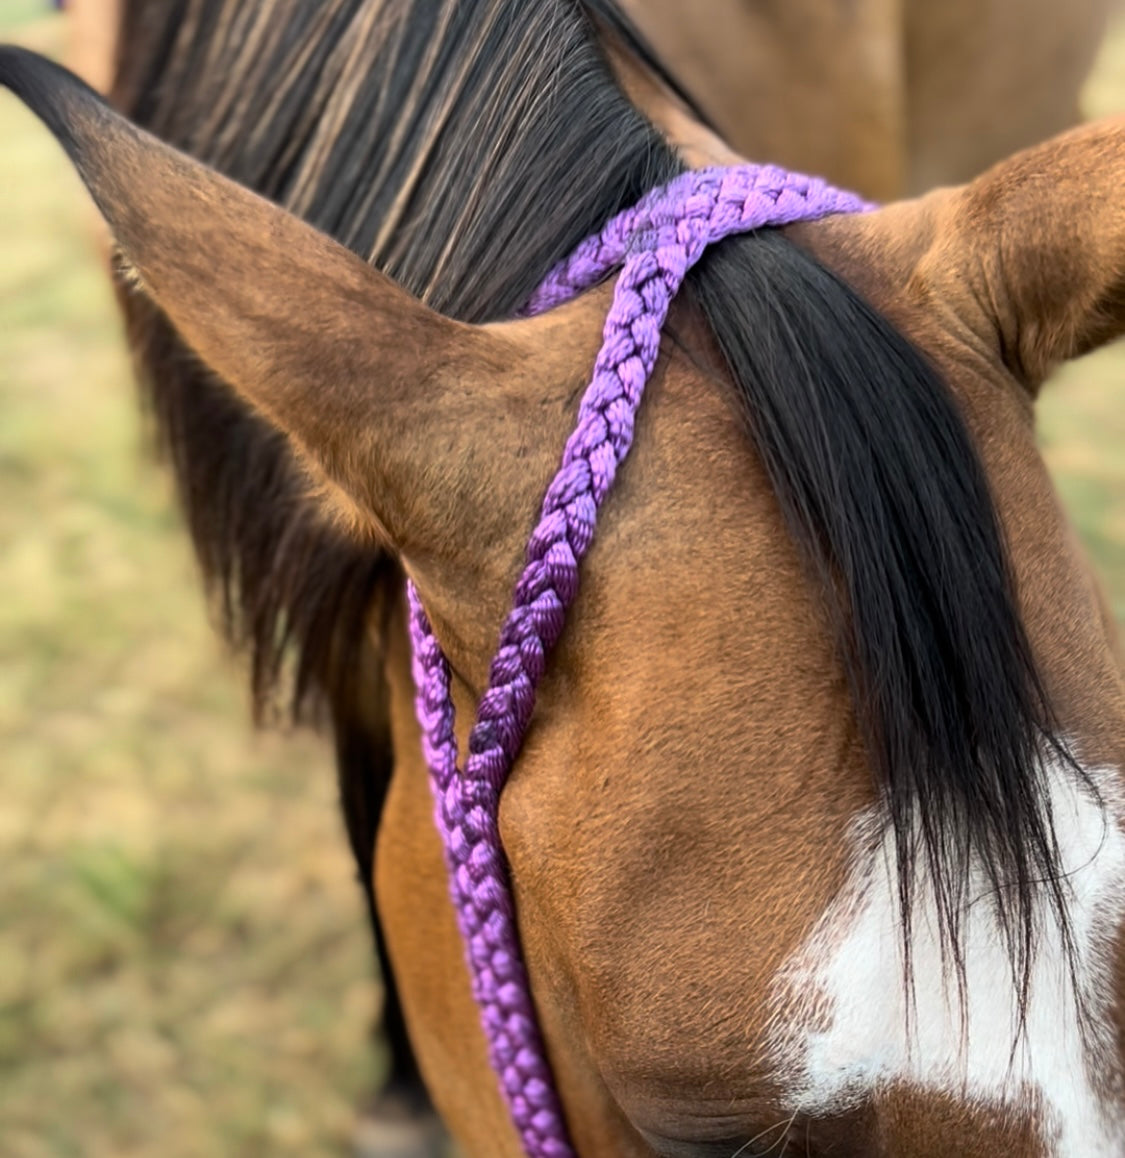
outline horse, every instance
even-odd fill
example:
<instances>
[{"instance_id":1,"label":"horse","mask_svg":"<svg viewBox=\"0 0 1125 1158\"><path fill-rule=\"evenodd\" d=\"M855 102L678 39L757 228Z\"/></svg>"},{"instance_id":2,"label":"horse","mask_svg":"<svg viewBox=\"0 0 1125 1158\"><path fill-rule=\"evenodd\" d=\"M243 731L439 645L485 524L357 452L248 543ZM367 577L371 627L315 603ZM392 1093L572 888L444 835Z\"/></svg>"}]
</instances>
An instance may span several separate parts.
<instances>
[{"instance_id":1,"label":"horse","mask_svg":"<svg viewBox=\"0 0 1125 1158\"><path fill-rule=\"evenodd\" d=\"M1123 253L1113 191L1123 142L1120 122L1059 139L965 186L869 214L730 241L705 261L673 319L628 466L601 530L500 817L536 1000L579 1153L645 1154L779 1148L866 1153L1113 1153L1119 1144L1115 1026L1121 688L1111 629L1033 445L1033 396L1050 366L1121 332ZM245 572L271 534L269 497L307 495L268 599L247 608L306 642L303 691L339 688L336 717L366 739L392 739L395 757L373 869L381 916L419 1062L442 1112L469 1153L520 1152L487 1068L447 896L410 703L399 567L414 578L452 665L462 720L480 688L532 508L568 428L608 301L603 289L536 320L509 322L554 260L682 163L624 96L582 7L477 6L424 37L405 20L364 26L397 60L362 116L335 129L381 135L406 115L369 204L302 172L299 161L333 149L293 90L275 93L305 134L260 133L228 163L283 166L284 198L311 217L370 213L350 239L421 298L421 304L295 219L126 127L61 76L8 54L3 73L67 144L123 248L132 334L144 364L180 363L165 405L181 469L217 489L206 530L218 573ZM198 428L242 461L238 507L231 475L187 455L194 406ZM166 42L158 66L231 77L230 61L176 55ZM458 46L489 62L440 85L433 70ZM190 125L191 109L161 105L153 85L138 118ZM236 110L231 93L209 93L216 147ZM231 526L246 514L259 541L232 561ZM471 128L506 142L467 161L463 141ZM422 156L398 154L413 124L427 127ZM316 96L340 116L339 70ZM428 66L410 104L394 98ZM178 333L209 369L186 362Z\"/></svg>"},{"instance_id":2,"label":"horse","mask_svg":"<svg viewBox=\"0 0 1125 1158\"><path fill-rule=\"evenodd\" d=\"M814 0L705 0L687 5L673 0L624 0L623 7L667 70L692 94L709 122L736 153L818 173L879 199L891 199L941 184L967 181L1001 158L1066 129L1079 120L1078 96L1104 32L1109 3L1097 0L1062 6L1051 0L953 0L939 5L922 0L855 0L846 4L827 4Z\"/></svg>"},{"instance_id":3,"label":"horse","mask_svg":"<svg viewBox=\"0 0 1125 1158\"><path fill-rule=\"evenodd\" d=\"M943 6L943 19L918 2L898 12L869 2L836 8L711 3L705 18L684 23L682 7L649 0L596 7L598 29L619 82L693 165L737 159L715 127L750 155L773 156L887 197L922 179L969 177L958 151L971 141L977 167L1074 120L1078 87L1104 16L1104 0L1085 0L1051 16L1049 37L1010 37L1004 30L1017 15L1010 4ZM253 687L260 707L277 685L285 643L295 640L300 660L294 702L297 715L326 700L335 736L344 810L388 988L384 1007L393 1061L385 1090L370 1114L371 1136L402 1139L402 1115L415 1119L421 1150L434 1131L380 936L370 881L376 828L393 762L378 646L339 649L338 639L360 639L364 620L377 622L392 568L378 555L355 556L302 515L290 517L299 495L283 450L265 449L269 436L185 367L176 342L134 299L123 302L175 469L204 573L223 591L228 637L253 653ZM115 0L72 0L72 63L132 116L275 197L288 198L284 156L248 158L250 142L264 122L274 136L305 131L328 106L324 84L303 130L291 104L271 102L273 74L278 68L305 85L306 100L351 26L343 19L309 24L307 12L261 6L238 21L229 5L140 4ZM307 190L343 179L355 160L338 153L307 166L304 212L335 212ZM292 23L320 47L310 56L291 56L262 30ZM380 68L373 36L347 82L354 96L359 70ZM239 475L247 451L266 483L262 492ZM320 223L347 240L348 212ZM272 54L270 67L254 66L253 53L265 38ZM987 124L966 125L965 116L983 106L994 112ZM351 115L335 102L336 127L364 114L361 100ZM214 426L223 421L232 433L215 446ZM210 118L214 98L227 107L221 123ZM207 136L224 134L225 153Z\"/></svg>"}]
</instances>

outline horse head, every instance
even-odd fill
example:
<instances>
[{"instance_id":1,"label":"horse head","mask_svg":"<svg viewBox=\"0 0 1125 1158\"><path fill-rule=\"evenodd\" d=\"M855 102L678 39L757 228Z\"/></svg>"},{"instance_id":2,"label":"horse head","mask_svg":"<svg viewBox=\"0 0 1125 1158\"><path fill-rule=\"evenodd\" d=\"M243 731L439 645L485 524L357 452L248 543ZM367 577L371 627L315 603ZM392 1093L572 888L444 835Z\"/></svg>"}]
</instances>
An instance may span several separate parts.
<instances>
[{"instance_id":1,"label":"horse head","mask_svg":"<svg viewBox=\"0 0 1125 1158\"><path fill-rule=\"evenodd\" d=\"M835 217L731 242L711 255L672 314L627 465L606 505L571 617L540 688L534 721L500 805L500 824L536 1006L577 1152L587 1154L837 1153L1111 1154L1122 1146L1119 937L1125 864L1119 781L1125 762L1125 694L1110 624L1034 443L1034 398L1050 367L1125 333L1125 120L1083 128L1005 162L972 183L854 217ZM112 230L132 292L153 301L201 362L292 445L317 508L343 538L385 545L415 584L447 658L461 721L471 720L530 527L597 353L610 286L534 318L471 325L444 317L297 217L134 127L63 70L20 50L1 51L0 76L59 137ZM423 1071L455 1133L473 1153L518 1154L518 1143L492 1079L451 907L413 711L405 618L399 605L385 620L386 675L398 765L383 819L375 872L381 914Z\"/></svg>"}]
</instances>

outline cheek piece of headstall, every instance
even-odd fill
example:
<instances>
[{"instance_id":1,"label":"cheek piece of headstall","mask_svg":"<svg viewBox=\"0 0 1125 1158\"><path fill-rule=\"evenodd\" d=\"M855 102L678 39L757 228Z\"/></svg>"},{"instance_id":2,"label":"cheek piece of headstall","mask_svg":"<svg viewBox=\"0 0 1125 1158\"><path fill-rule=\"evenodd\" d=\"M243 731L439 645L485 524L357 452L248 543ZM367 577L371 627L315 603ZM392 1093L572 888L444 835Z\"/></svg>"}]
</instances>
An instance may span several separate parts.
<instances>
[{"instance_id":1,"label":"cheek piece of headstall","mask_svg":"<svg viewBox=\"0 0 1125 1158\"><path fill-rule=\"evenodd\" d=\"M620 269L594 370L556 476L548 488L491 668L489 685L480 702L463 769L459 768L449 667L412 582L408 593L417 714L436 804L436 822L444 843L451 891L492 1064L528 1158L563 1158L574 1155L538 1024L521 950L507 863L499 840L498 813L501 794L533 713L536 689L578 589L579 563L592 543L597 513L632 442L635 415L659 353L661 331L673 297L708 245L734 234L872 208L858 197L814 179L764 165L689 171L622 212L551 271L522 313L532 316L570 300Z\"/></svg>"}]
</instances>

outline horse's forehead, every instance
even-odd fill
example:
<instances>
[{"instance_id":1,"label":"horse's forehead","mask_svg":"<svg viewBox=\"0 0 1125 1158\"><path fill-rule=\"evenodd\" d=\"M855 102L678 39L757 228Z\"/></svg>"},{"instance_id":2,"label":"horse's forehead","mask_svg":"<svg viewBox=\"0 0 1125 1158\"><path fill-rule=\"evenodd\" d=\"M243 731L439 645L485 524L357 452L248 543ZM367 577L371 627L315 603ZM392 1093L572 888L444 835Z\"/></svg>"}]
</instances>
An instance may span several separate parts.
<instances>
[{"instance_id":1,"label":"horse's forehead","mask_svg":"<svg viewBox=\"0 0 1125 1158\"><path fill-rule=\"evenodd\" d=\"M518 862L523 847L562 840L560 855L580 871L589 864L579 846L605 840L622 863L657 854L677 831L717 852L715 870L723 877L744 858L767 876L781 863L798 863L832 829L839 845L854 813L872 804L872 791L824 598L789 532L762 463L752 451L727 392L675 343L668 342L638 419L634 449L603 515L568 630L544 678L537 720L503 799L512 856ZM574 816L600 820L573 842L564 833ZM563 863L553 855L529 857L531 875ZM748 831L746 817L772 817Z\"/></svg>"},{"instance_id":2,"label":"horse's forehead","mask_svg":"<svg viewBox=\"0 0 1125 1158\"><path fill-rule=\"evenodd\" d=\"M546 949L536 930L548 929L585 979L571 1015L586 1020L608 1051L630 1042L630 1056L677 1069L700 1058L702 1082L716 1060L684 1050L685 1040L723 1039L731 1068L763 1049L770 980L810 933L845 879L849 854L845 838L852 818L873 799L826 615L789 535L764 473L718 390L684 357L672 354L655 378L638 426L636 447L589 559L573 622L541 689L539 714L504 795L501 813L503 844L511 860L528 954L533 964ZM707 994L704 1014L683 999L685 987Z\"/></svg>"},{"instance_id":3,"label":"horse's forehead","mask_svg":"<svg viewBox=\"0 0 1125 1158\"><path fill-rule=\"evenodd\" d=\"M798 554L766 477L720 389L693 360L670 350L639 420L636 453L620 480L619 510L609 509L578 606L577 622L543 688L543 712L505 796L502 818L533 974L550 954L536 929L551 928L551 944L574 947L573 975L586 979L562 997L546 981L536 991L585 1024L626 1102L638 1063L680 1091L704 1090L716 1071L753 1076L755 1097L774 1089L780 1109L794 1086L857 1077L814 1107L828 1144L834 1124L850 1138L876 1085L880 1096L877 1128L908 1144L914 1128L930 1140L948 1126L1028 1155L1043 1152L1039 1102L1050 1101L1048 1117L1100 1145L1110 1127L1086 1113L1097 1099L1065 1075L1031 1067L1024 1090L1007 1081L1007 1046L1012 996L993 929L973 943L973 984L988 1048L971 1057L982 1086L972 1098L920 1078L919 1065L946 1076L959 1069L960 1024L943 999L943 966L937 945L922 945L926 1015L937 1014L933 1057L911 1057L899 1036L879 1037L879 1027L904 1025L894 879L878 872L879 840L857 838L856 818L874 813L874 792L823 600ZM968 415L1006 507L1018 496L1044 509L1026 478L1043 470L1022 412L1007 398L991 399ZM1047 1058L1078 1021L1049 997L1034 1010L1037 1059ZM1102 884L1119 880L1121 854L1111 847L1095 865ZM1019 518L1011 518L1019 571L1028 552ZM871 1047L862 1058L833 1056L858 1041ZM1032 633L1049 616L1030 598ZM831 918L834 940L818 941L815 933ZM886 1062L875 1077L862 1068ZM810 1010L824 1021L810 1029Z\"/></svg>"}]
</instances>

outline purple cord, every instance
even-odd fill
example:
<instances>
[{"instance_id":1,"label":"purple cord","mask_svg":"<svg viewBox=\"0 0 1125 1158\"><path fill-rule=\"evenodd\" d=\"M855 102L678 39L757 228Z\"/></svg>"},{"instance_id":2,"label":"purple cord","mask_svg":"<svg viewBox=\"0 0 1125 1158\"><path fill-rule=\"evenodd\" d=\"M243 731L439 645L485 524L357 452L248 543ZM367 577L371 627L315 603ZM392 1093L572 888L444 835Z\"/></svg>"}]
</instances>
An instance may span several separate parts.
<instances>
[{"instance_id":1,"label":"purple cord","mask_svg":"<svg viewBox=\"0 0 1125 1158\"><path fill-rule=\"evenodd\" d=\"M526 566L519 580L470 737L464 771L459 770L448 664L412 583L407 584L417 712L450 878L450 886L493 1066L528 1158L573 1158L564 1117L541 1036L522 956L507 864L498 832L499 799L532 716L536 690L578 588L579 564L593 540L597 511L632 443L635 414L659 353L661 331L672 299L708 245L732 234L873 208L859 198L811 178L772 167L751 165L687 172L618 215L552 271L522 313L533 316L572 299L621 266L591 382L581 402L578 419L528 545Z\"/></svg>"}]
</instances>

